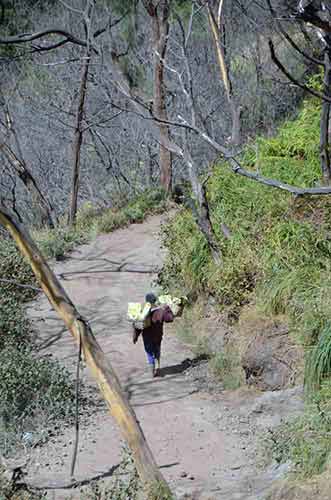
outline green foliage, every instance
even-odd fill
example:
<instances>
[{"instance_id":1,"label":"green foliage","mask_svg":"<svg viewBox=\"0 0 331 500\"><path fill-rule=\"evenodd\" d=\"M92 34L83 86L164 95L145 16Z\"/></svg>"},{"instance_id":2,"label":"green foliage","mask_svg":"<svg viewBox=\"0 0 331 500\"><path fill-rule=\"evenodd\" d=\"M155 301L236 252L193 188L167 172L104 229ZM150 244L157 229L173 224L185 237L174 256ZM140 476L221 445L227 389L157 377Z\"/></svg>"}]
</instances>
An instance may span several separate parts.
<instances>
[{"instance_id":1,"label":"green foliage","mask_svg":"<svg viewBox=\"0 0 331 500\"><path fill-rule=\"evenodd\" d=\"M259 308L271 314L285 314L295 336L307 347L306 379L308 386L316 388L331 372L331 350L329 318L330 305L331 273L330 259L331 255L331 203L328 197L295 199L288 193L273 189L232 173L227 165L222 163L216 166L208 185L208 193L213 224L223 259L223 265L217 266L213 263L205 242L188 210L183 210L163 229L162 238L168 253L160 281L162 287L176 293L211 294L217 299L220 308L228 308L237 317L241 307L252 300ZM315 98L306 101L297 118L283 124L274 138L259 138L255 145L248 145L242 156L242 162L247 168L258 169L263 175L299 186L313 186L320 181L319 150L319 124L320 104ZM225 240L220 230L221 223L226 223L232 234L231 239ZM222 356L216 363L222 371L225 362Z\"/></svg>"},{"instance_id":2,"label":"green foliage","mask_svg":"<svg viewBox=\"0 0 331 500\"><path fill-rule=\"evenodd\" d=\"M161 229L161 237L164 246L169 250L164 267L159 277L159 283L162 288L167 289L171 289L175 294L182 289L184 296L193 291L197 293L203 290L207 268L209 261L209 256L206 242L204 238L198 230L190 212L184 209L167 224L163 225Z\"/></svg>"},{"instance_id":3,"label":"green foliage","mask_svg":"<svg viewBox=\"0 0 331 500\"><path fill-rule=\"evenodd\" d=\"M309 403L304 414L288 423L281 425L276 431L270 432L266 439L268 448L271 452L274 459L280 463L289 461L294 465L296 473L302 476L308 477L323 472L329 463L331 455L331 442L329 437L331 430L331 420L330 416L331 404L331 384L330 380L323 383L321 389L317 392Z\"/></svg>"},{"instance_id":4,"label":"green foliage","mask_svg":"<svg viewBox=\"0 0 331 500\"><path fill-rule=\"evenodd\" d=\"M43 415L43 421L48 423L55 418L65 418L73 407L72 403L73 393L72 384L68 373L56 362L35 357L32 352L31 335L31 326L24 313L24 302L31 299L35 295L36 291L18 286L14 283L26 285L36 285L32 270L24 258L19 254L13 241L8 239L1 239L0 244L0 268L1 278L10 282L0 282L0 397L1 433L0 446L2 450L7 449L10 443L17 445L17 431L26 428L30 430L39 425L41 415ZM37 420L33 424L34 416Z\"/></svg>"},{"instance_id":5,"label":"green foliage","mask_svg":"<svg viewBox=\"0 0 331 500\"><path fill-rule=\"evenodd\" d=\"M134 465L133 459L128 450L124 449L123 456L120 466L116 471L110 484L106 485L102 482L95 482L87 489L81 493L82 500L137 500L140 498L139 493L142 487L140 483L138 475Z\"/></svg>"},{"instance_id":6,"label":"green foliage","mask_svg":"<svg viewBox=\"0 0 331 500\"><path fill-rule=\"evenodd\" d=\"M23 257L19 253L13 240L9 239L0 239L0 278L4 280L10 280L25 285L34 285L34 280L33 273L29 265ZM12 300L20 298L22 301L30 299L35 293L28 289L19 288L12 283L8 283L0 281L0 301L10 296Z\"/></svg>"},{"instance_id":7,"label":"green foliage","mask_svg":"<svg viewBox=\"0 0 331 500\"><path fill-rule=\"evenodd\" d=\"M69 227L64 219L55 229L50 229L46 228L41 230L33 231L33 236L44 256L48 258L62 259L72 250L78 245L88 241L92 237L99 233L108 233L134 222L142 222L148 214L161 212L165 209L166 203L166 198L163 190L147 190L123 207L118 208L104 209L96 208L90 202L86 203L78 210L76 223L74 227ZM14 245L12 243L7 253L11 255L11 250ZM31 271L27 273L31 282ZM19 264L21 266L20 257L18 257ZM0 257L1 255L1 245L0 247ZM29 265L25 268L29 269Z\"/></svg>"},{"instance_id":8,"label":"green foliage","mask_svg":"<svg viewBox=\"0 0 331 500\"><path fill-rule=\"evenodd\" d=\"M33 236L37 243L39 248L45 257L61 260L76 246L88 240L88 235L83 233L80 229L68 227L62 224L54 229L49 229L47 228L33 232Z\"/></svg>"},{"instance_id":9,"label":"green foliage","mask_svg":"<svg viewBox=\"0 0 331 500\"><path fill-rule=\"evenodd\" d=\"M202 313L199 302L197 302L191 307L189 306L185 307L181 318L175 321L175 326L176 334L181 340L181 341L190 346L190 348L195 355L199 357L200 356L210 357L211 355L208 343L208 337L201 337L201 327L198 321L201 319Z\"/></svg>"},{"instance_id":10,"label":"green foliage","mask_svg":"<svg viewBox=\"0 0 331 500\"><path fill-rule=\"evenodd\" d=\"M236 389L242 385L243 381L243 372L241 368L240 359L237 351L233 347L229 348L225 348L220 352L216 353L211 359L210 366L215 375L222 381L225 390L232 390Z\"/></svg>"},{"instance_id":11,"label":"green foliage","mask_svg":"<svg viewBox=\"0 0 331 500\"><path fill-rule=\"evenodd\" d=\"M175 500L175 498L171 492L169 488L165 483L157 482L152 484L149 488L147 492L147 500Z\"/></svg>"},{"instance_id":12,"label":"green foliage","mask_svg":"<svg viewBox=\"0 0 331 500\"><path fill-rule=\"evenodd\" d=\"M118 228L123 227L128 224L128 219L124 213L120 212L115 212L110 209L105 211L101 217L97 219L96 226L97 232L104 233L108 233Z\"/></svg>"},{"instance_id":13,"label":"green foliage","mask_svg":"<svg viewBox=\"0 0 331 500\"><path fill-rule=\"evenodd\" d=\"M20 302L10 295L8 295L1 298L0 303L0 352L6 345L24 345L28 343L30 336L30 326L28 321L25 316L23 308Z\"/></svg>"},{"instance_id":14,"label":"green foliage","mask_svg":"<svg viewBox=\"0 0 331 500\"><path fill-rule=\"evenodd\" d=\"M29 347L19 348L15 346L8 346L0 351L0 409L2 420L6 427L18 427L25 424L23 419L43 413L47 413L49 419L64 418L73 407L74 389L68 373L58 362L35 357Z\"/></svg>"},{"instance_id":15,"label":"green foliage","mask_svg":"<svg viewBox=\"0 0 331 500\"><path fill-rule=\"evenodd\" d=\"M321 384L324 378L331 377L331 322L326 320L320 330L317 342L307 353L306 372L306 385L309 390L316 390Z\"/></svg>"}]
</instances>

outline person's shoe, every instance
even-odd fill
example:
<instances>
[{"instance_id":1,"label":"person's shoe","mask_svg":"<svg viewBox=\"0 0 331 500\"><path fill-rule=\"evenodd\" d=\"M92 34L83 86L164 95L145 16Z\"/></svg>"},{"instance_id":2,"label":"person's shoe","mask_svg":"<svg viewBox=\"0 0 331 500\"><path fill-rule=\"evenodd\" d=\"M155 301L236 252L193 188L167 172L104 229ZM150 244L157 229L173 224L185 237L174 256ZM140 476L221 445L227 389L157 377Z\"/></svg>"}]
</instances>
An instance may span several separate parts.
<instances>
[{"instance_id":1,"label":"person's shoe","mask_svg":"<svg viewBox=\"0 0 331 500\"><path fill-rule=\"evenodd\" d=\"M149 366L151 366L151 372L153 377L157 376L155 375L156 373L155 365L153 364Z\"/></svg>"}]
</instances>

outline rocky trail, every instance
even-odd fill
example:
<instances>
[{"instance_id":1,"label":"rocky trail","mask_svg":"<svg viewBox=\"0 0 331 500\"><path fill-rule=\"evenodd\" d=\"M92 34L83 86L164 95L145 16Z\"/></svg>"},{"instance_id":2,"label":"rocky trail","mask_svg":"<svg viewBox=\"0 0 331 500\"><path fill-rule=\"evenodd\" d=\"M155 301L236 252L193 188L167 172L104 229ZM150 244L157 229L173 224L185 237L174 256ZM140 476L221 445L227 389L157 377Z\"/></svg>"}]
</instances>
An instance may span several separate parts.
<instances>
[{"instance_id":1,"label":"rocky trail","mask_svg":"<svg viewBox=\"0 0 331 500\"><path fill-rule=\"evenodd\" d=\"M203 390L198 382L206 374L206 363L202 360L194 360L194 355L176 337L172 326L167 328L163 345L162 374L160 378L152 379L147 368L142 342L133 345L126 317L127 301L141 301L150 288L156 272L162 265L163 254L158 241L158 233L163 216L152 216L144 224L136 224L108 235L99 236L94 241L75 250L66 261L54 263L53 269L83 316L88 318L102 348L106 352L128 394L148 441L165 477L179 498L227 500L262 500L271 483L283 474L285 468L271 465L263 469L257 463L257 436L260 431L274 426L302 409L302 397L300 388L263 394L246 388L233 392L224 392L215 385L215 390ZM96 477L107 481L120 462L123 443L116 426L98 395L96 386L85 367L82 373L84 383L94 402L83 419L75 476L77 480L87 482ZM36 447L31 453L27 481L41 488L47 488L48 498L58 500L70 497L79 498L79 491L65 488L70 482L69 475L74 427L67 424L44 445ZM77 356L77 347L43 295L28 305L28 313L34 325L40 352L58 358L74 373Z\"/></svg>"}]
</instances>

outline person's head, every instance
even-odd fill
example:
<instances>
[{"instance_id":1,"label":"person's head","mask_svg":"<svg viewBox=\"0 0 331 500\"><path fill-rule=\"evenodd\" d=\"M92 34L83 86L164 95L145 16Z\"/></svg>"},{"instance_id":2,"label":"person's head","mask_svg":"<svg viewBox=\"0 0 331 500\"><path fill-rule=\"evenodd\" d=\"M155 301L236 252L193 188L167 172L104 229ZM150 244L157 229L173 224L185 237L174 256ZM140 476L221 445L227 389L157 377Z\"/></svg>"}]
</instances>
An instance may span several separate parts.
<instances>
[{"instance_id":1,"label":"person's head","mask_svg":"<svg viewBox=\"0 0 331 500\"><path fill-rule=\"evenodd\" d=\"M145 297L145 301L151 304L155 304L157 301L157 297L154 293L150 292L148 293L147 293Z\"/></svg>"}]
</instances>

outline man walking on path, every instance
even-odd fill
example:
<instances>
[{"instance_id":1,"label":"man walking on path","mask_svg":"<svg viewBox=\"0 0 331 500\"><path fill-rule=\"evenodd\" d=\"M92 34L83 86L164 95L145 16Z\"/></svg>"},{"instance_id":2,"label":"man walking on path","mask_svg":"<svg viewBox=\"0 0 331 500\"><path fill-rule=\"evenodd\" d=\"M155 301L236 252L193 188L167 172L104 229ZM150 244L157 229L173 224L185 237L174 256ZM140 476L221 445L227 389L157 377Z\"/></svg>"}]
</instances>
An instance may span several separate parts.
<instances>
[{"instance_id":1,"label":"man walking on path","mask_svg":"<svg viewBox=\"0 0 331 500\"><path fill-rule=\"evenodd\" d=\"M161 344L163 336L163 326L164 322L173 322L174 316L169 306L165 305L161 306L157 306L157 297L152 293L148 293L145 298L145 301L151 304L151 308L148 317L148 325L142 329L134 328L133 342L136 343L140 334L142 334L145 351L147 356L148 364L150 365L153 377L160 375ZM157 368L154 366L157 360Z\"/></svg>"}]
</instances>

